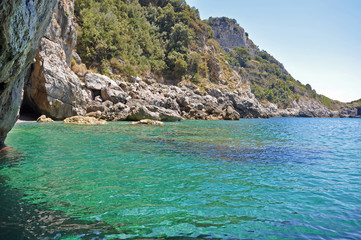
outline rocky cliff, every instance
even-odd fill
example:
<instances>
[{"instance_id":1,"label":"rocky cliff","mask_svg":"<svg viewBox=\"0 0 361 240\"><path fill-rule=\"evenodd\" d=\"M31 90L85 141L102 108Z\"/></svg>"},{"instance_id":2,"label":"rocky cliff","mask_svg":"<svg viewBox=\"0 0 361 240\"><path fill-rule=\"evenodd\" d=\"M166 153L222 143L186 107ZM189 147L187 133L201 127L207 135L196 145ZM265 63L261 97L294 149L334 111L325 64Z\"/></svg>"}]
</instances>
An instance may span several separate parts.
<instances>
[{"instance_id":1,"label":"rocky cliff","mask_svg":"<svg viewBox=\"0 0 361 240\"><path fill-rule=\"evenodd\" d=\"M235 48L242 47L244 48L253 56L260 54L261 51L258 46L254 44L254 43L249 37L247 32L239 25L235 19L231 19L226 17L216 18L211 17L206 21L212 28L214 32L214 39L219 43L221 47L228 51ZM281 68L283 73L288 74L282 63L281 63L274 58L271 60Z\"/></svg>"},{"instance_id":2,"label":"rocky cliff","mask_svg":"<svg viewBox=\"0 0 361 240\"><path fill-rule=\"evenodd\" d=\"M215 39L225 51L230 64L251 86L252 91L265 108L269 109L269 116L302 117L357 117L357 109L353 106L333 100L318 94L312 89L310 85L304 85L294 79L279 61L265 51L261 50L250 40L248 35L242 27L233 19L223 17L221 18L210 18L207 22L213 29Z\"/></svg>"},{"instance_id":3,"label":"rocky cliff","mask_svg":"<svg viewBox=\"0 0 361 240\"><path fill-rule=\"evenodd\" d=\"M248 37L245 31L234 21L224 18L207 21L214 30L215 38L228 53L224 54L211 37L210 30L194 16L194 21L189 24L189 28L194 25L200 28L193 28L194 40L187 50L183 47L180 51L190 51L186 54L173 52L174 56L168 56L168 62L176 56L174 71L182 70L183 77L179 79L170 79L168 69L163 76L159 73L145 72L138 77L131 74L121 75L109 68L106 76L87 70L74 50L77 39L73 0L45 1L17 0L15 1L1 1L0 6L1 31L0 36L0 143L2 147L6 135L17 119L24 81L26 79L22 111L28 111L37 116L44 114L55 119L61 119L76 115L86 115L109 120L138 120L146 118L165 121L177 121L181 119L218 119L235 120L246 117L298 116L317 117L356 117L361 115L359 104L348 105L336 102L316 94L313 89L294 80L291 76L277 60L257 47ZM111 59L111 63L116 65L121 69L130 67L120 57ZM186 26L174 25L172 32L185 30ZM82 67L81 71L72 71L72 63ZM271 102L277 97L278 102Z\"/></svg>"},{"instance_id":4,"label":"rocky cliff","mask_svg":"<svg viewBox=\"0 0 361 240\"><path fill-rule=\"evenodd\" d=\"M210 18L207 22L212 28L214 32L214 39L224 48L230 48L243 47L253 54L254 54L260 51L256 45L248 38L248 33L245 32L244 28L243 28L237 24L236 20L223 17L221 18Z\"/></svg>"},{"instance_id":5,"label":"rocky cliff","mask_svg":"<svg viewBox=\"0 0 361 240\"><path fill-rule=\"evenodd\" d=\"M77 28L74 17L74 1L66 0L68 1L58 1L53 14L51 22L44 36L40 42L35 63L33 64L31 73L25 84L25 88L23 106L24 110L32 111L38 114L45 114L55 119L63 119L75 115L81 115L85 113L84 107L88 99L88 94L85 89L85 85L80 80L78 76L72 72L70 62L76 42L77 36Z\"/></svg>"},{"instance_id":6,"label":"rocky cliff","mask_svg":"<svg viewBox=\"0 0 361 240\"><path fill-rule=\"evenodd\" d=\"M114 72L107 76L89 71L77 71L77 75L71 70L70 57L79 67L81 60L73 50L77 39L74 15L73 0L58 2L53 15L51 23L40 43L38 53L29 78L25 86L25 94L23 109L29 109L38 115L44 114L55 119L62 119L75 115L86 115L111 121L126 120L140 120L146 118L165 121L176 121L182 119L218 119L235 120L247 117L251 118L280 116L327 117L356 115L353 111L343 109L343 113L331 110L316 100L303 96L297 100L293 100L287 108L282 108L276 104L270 103L261 103L254 95L251 90L250 78L251 74L243 74L229 68L229 64L222 59L222 53L204 36L198 36L197 47L191 54L201 54L208 57L205 62L209 70L203 83L198 85L186 80L178 81L165 81L164 77L149 73L139 76L121 76ZM248 37L244 30L233 20L226 18L214 18L207 21L213 29L215 38L221 46L229 51L238 47L244 47L254 58L263 53ZM274 58L267 55L271 64L277 65L285 76L290 76L281 63Z\"/></svg>"},{"instance_id":7,"label":"rocky cliff","mask_svg":"<svg viewBox=\"0 0 361 240\"><path fill-rule=\"evenodd\" d=\"M4 145L4 141L7 134L11 129L15 123L17 119L24 81L25 76L33 60L36 53L39 41L43 35L49 23L56 0L2 0L0 3L0 91L0 148Z\"/></svg>"},{"instance_id":8,"label":"rocky cliff","mask_svg":"<svg viewBox=\"0 0 361 240\"><path fill-rule=\"evenodd\" d=\"M31 111L37 116L44 114L55 119L62 119L75 115L88 115L108 120L138 120L146 118L165 121L177 121L182 118L189 119L225 119L234 120L244 117L269 117L269 112L266 108L262 107L251 92L249 86L244 84L241 77L218 58L219 52L208 42L206 37L199 37L198 44L202 46L203 54L208 54L209 58L206 63L209 67L208 78L212 83L217 83L217 87L209 85L205 88L197 86L188 81L182 81L176 85L170 81L171 85L165 84L164 78L153 74L146 74L140 77L130 76L121 77L115 74L109 77L89 71L73 73L69 61L72 56L77 65L81 63L81 59L73 50L76 40L76 26L74 18L73 1L68 1L59 1L55 9L51 23L39 45L39 50L29 78L25 85L25 94L22 111Z\"/></svg>"}]
</instances>

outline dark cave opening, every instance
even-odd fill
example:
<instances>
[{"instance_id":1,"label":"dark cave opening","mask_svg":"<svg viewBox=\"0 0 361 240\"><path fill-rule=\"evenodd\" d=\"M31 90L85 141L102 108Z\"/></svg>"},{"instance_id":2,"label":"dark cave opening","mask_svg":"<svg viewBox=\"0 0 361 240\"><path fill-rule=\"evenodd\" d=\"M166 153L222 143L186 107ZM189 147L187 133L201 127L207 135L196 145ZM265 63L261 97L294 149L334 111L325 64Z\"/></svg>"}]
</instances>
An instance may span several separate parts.
<instances>
[{"instance_id":1,"label":"dark cave opening","mask_svg":"<svg viewBox=\"0 0 361 240\"><path fill-rule=\"evenodd\" d=\"M361 116L361 107L358 107L357 110L357 115L360 116Z\"/></svg>"},{"instance_id":2,"label":"dark cave opening","mask_svg":"<svg viewBox=\"0 0 361 240\"><path fill-rule=\"evenodd\" d=\"M7 86L8 85L4 82L1 82L0 85L0 91L2 94L3 90L4 92Z\"/></svg>"},{"instance_id":3,"label":"dark cave opening","mask_svg":"<svg viewBox=\"0 0 361 240\"><path fill-rule=\"evenodd\" d=\"M24 100L21 105L20 110L20 114L19 119L22 120L26 120L30 121L32 120L36 120L41 114L34 106L24 99Z\"/></svg>"}]
</instances>

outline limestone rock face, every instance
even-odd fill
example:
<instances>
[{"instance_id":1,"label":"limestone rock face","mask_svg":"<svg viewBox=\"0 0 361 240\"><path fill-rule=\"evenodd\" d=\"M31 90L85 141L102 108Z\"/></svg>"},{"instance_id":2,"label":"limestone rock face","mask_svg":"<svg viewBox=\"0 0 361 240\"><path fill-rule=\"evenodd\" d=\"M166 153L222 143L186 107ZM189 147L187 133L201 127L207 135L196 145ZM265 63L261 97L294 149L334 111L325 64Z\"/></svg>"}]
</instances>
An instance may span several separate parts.
<instances>
[{"instance_id":1,"label":"limestone rock face","mask_svg":"<svg viewBox=\"0 0 361 240\"><path fill-rule=\"evenodd\" d=\"M214 37L216 41L218 41L223 48L229 48L244 47L253 55L260 52L259 48L249 39L247 34L243 28L237 24L236 20L223 17L221 18L210 18L208 22L212 28L214 32Z\"/></svg>"},{"instance_id":2,"label":"limestone rock face","mask_svg":"<svg viewBox=\"0 0 361 240\"><path fill-rule=\"evenodd\" d=\"M70 68L70 59L74 47L76 43L76 25L73 18L73 1L69 0L65 1L59 0L56 6L50 25L41 41L39 45L39 51L36 57L36 61L33 65L33 69L29 79L26 83L24 88L25 92L24 103L33 106L38 113L45 114L56 119L63 119L75 115L82 115L86 113L83 107L89 99L90 94L85 87L76 74L73 73Z\"/></svg>"},{"instance_id":3,"label":"limestone rock face","mask_svg":"<svg viewBox=\"0 0 361 240\"><path fill-rule=\"evenodd\" d=\"M219 42L222 47L230 47L228 48L242 47L246 48L247 44L247 39L245 31L242 27L238 26L236 26L236 21L231 19L223 18L217 18L212 21L211 22L211 26L213 27L214 31L214 38Z\"/></svg>"},{"instance_id":4,"label":"limestone rock face","mask_svg":"<svg viewBox=\"0 0 361 240\"><path fill-rule=\"evenodd\" d=\"M17 120L24 82L25 76L34 58L38 44L46 29L49 24L56 0L2 0L0 3L0 91L0 149L3 145L7 134L14 125Z\"/></svg>"}]
</instances>

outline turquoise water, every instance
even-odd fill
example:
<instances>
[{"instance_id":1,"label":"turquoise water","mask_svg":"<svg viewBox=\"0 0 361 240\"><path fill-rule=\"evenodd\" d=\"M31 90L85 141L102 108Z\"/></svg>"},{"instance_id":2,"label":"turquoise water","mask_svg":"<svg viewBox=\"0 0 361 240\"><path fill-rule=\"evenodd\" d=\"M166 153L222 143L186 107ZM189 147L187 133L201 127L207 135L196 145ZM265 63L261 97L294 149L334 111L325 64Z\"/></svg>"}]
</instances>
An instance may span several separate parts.
<instances>
[{"instance_id":1,"label":"turquoise water","mask_svg":"<svg viewBox=\"0 0 361 240\"><path fill-rule=\"evenodd\" d=\"M8 136L7 144L15 147L14 151L0 154L0 239L105 239L150 238L255 239L361 239L361 119L326 119L275 118L271 119L246 119L238 121L184 121L180 123L166 123L165 127L153 126L133 126L126 122L114 123L104 126L84 126L64 125L60 123L48 124L25 123L17 125Z\"/></svg>"}]
</instances>

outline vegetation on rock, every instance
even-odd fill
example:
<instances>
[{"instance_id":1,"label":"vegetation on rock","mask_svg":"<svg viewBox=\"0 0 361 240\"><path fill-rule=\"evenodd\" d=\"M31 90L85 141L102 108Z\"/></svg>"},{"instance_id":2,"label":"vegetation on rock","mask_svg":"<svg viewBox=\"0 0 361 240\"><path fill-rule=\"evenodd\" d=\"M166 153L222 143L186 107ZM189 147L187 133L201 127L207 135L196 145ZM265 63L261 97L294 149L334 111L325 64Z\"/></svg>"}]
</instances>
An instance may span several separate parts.
<instances>
[{"instance_id":1,"label":"vegetation on rock","mask_svg":"<svg viewBox=\"0 0 361 240\"><path fill-rule=\"evenodd\" d=\"M240 35L239 37L245 37L246 47L240 47L232 48L226 47L224 48L227 61L239 74L250 82L252 91L258 100L265 102L275 103L281 108L292 107L292 101L298 101L302 97L313 99L320 102L330 109L339 109L342 103L330 99L322 95L317 94L309 84L304 85L292 77L285 69L283 65L267 52L263 50L261 51L248 37L248 33L244 36ZM213 26L217 26L220 22L236 29L240 27L235 20L224 17L220 18L211 18L205 22ZM238 31L241 35L242 30Z\"/></svg>"},{"instance_id":2,"label":"vegetation on rock","mask_svg":"<svg viewBox=\"0 0 361 240\"><path fill-rule=\"evenodd\" d=\"M104 74L110 73L121 75L130 75L143 74L151 72L181 78L188 74L195 75L206 66L203 56L192 54L200 45L212 37L212 31L210 27L200 20L198 11L188 6L184 0L154 0L150 1L110 0L75 0L75 13L77 17L79 28L77 51L89 68L95 69Z\"/></svg>"},{"instance_id":3,"label":"vegetation on rock","mask_svg":"<svg viewBox=\"0 0 361 240\"><path fill-rule=\"evenodd\" d=\"M294 79L275 58L265 51L260 51L256 45L248 38L248 33L244 32L234 20L226 17L219 19L227 24L240 28L236 33L245 33L241 36L245 39L246 47L228 48L222 49L219 44L213 37L212 23L218 18L211 18L205 22L201 20L198 11L186 4L185 0L75 0L75 13L79 27L79 33L77 51L89 69L108 75L123 77L127 76L155 74L166 79L170 79L175 83L182 81L197 85L201 90L211 86L217 86L221 84L231 90L239 86L239 81L232 81L237 77L249 82L253 94L264 104L274 103L280 108L290 108L294 102L298 102L302 98L312 99L321 103L331 109L340 109L341 103L316 93L309 84L305 85ZM79 72L85 70L75 65Z\"/></svg>"}]
</instances>

